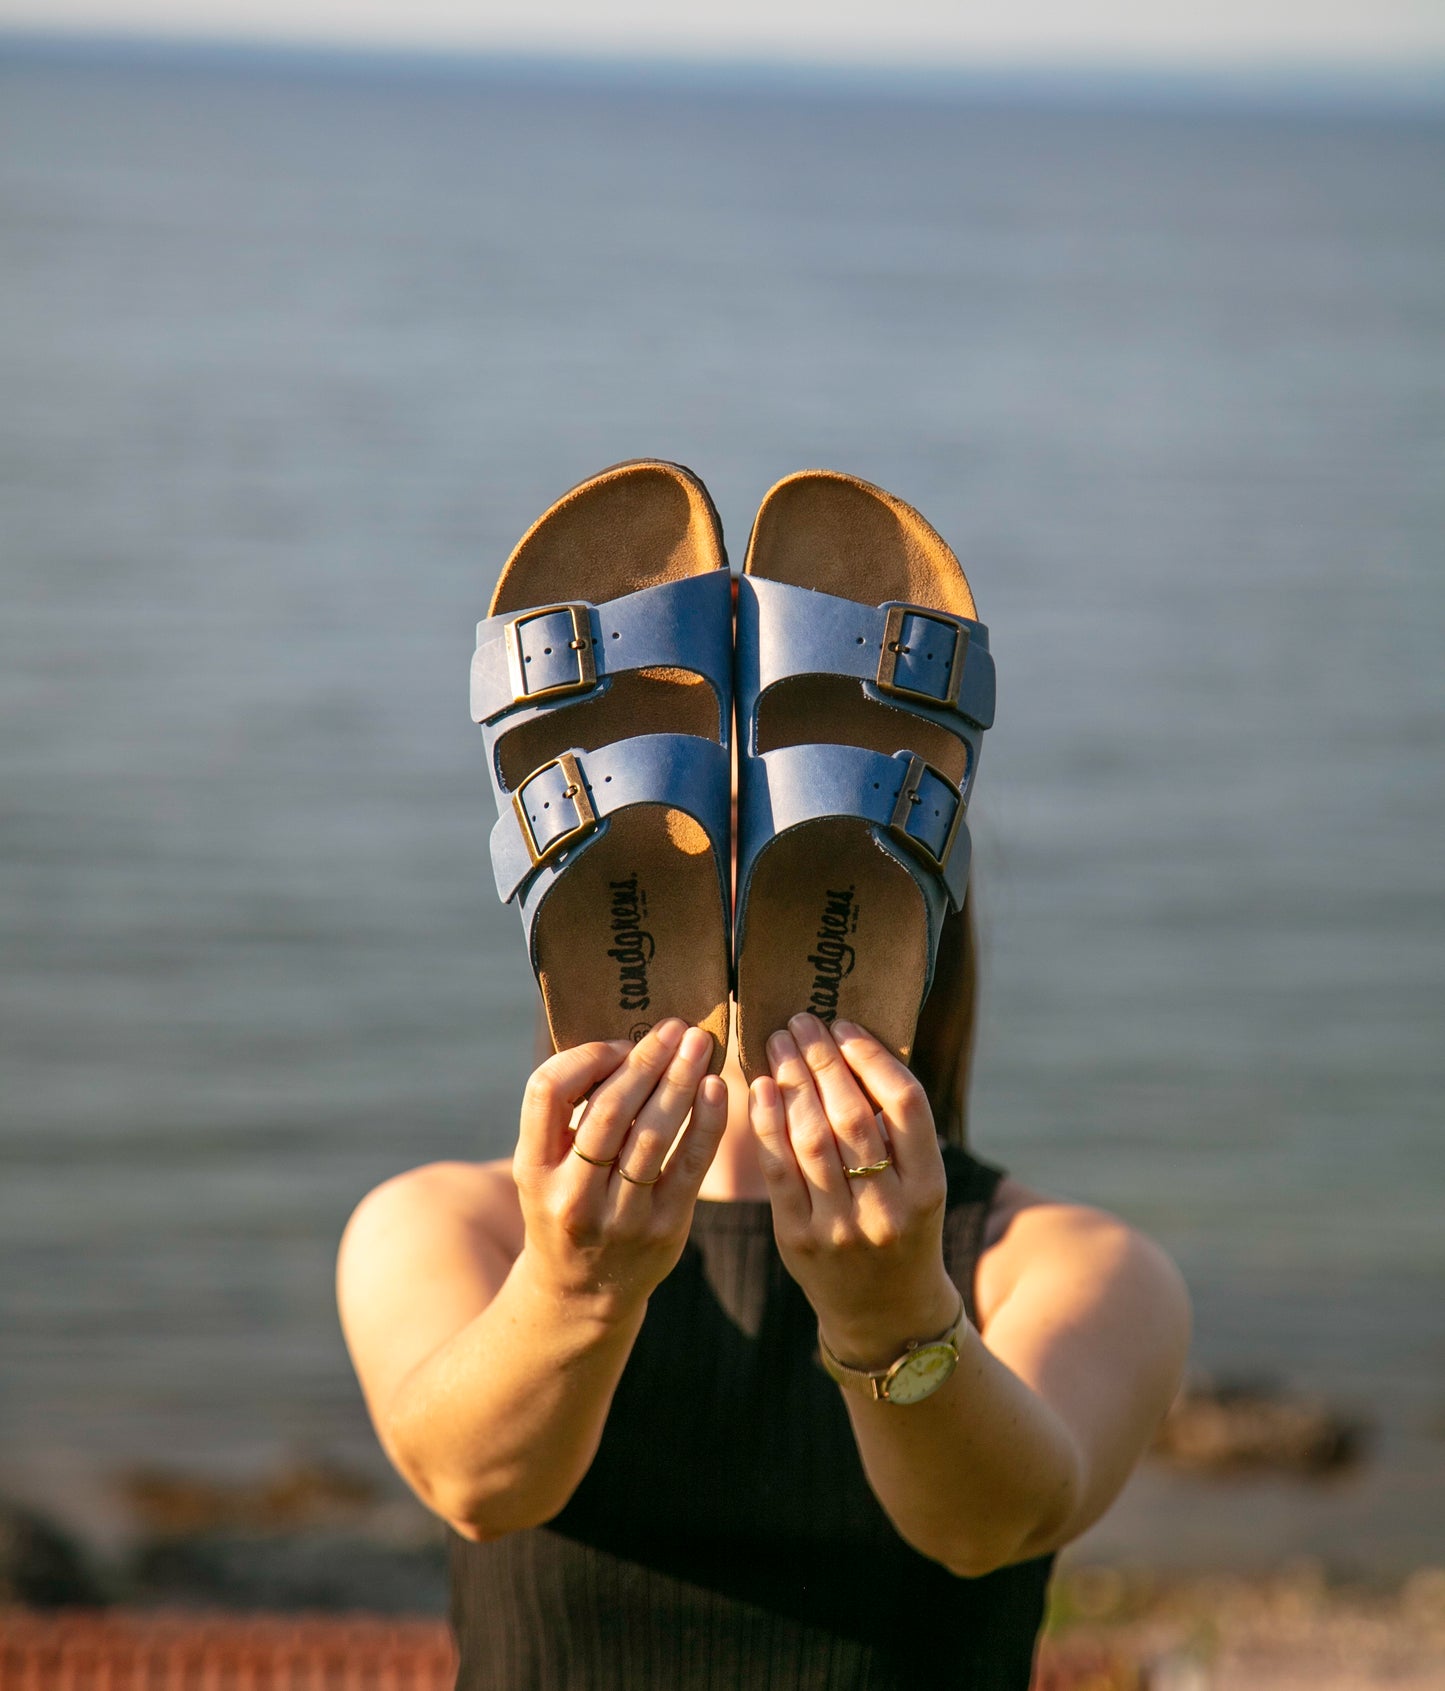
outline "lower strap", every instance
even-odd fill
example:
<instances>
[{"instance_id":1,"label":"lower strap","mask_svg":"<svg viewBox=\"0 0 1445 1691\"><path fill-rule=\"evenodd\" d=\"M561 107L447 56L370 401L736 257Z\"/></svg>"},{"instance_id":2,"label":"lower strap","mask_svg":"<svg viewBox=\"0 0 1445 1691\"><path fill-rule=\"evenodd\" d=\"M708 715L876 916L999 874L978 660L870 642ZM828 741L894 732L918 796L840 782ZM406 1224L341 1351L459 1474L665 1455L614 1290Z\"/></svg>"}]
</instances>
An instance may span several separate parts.
<instances>
[{"instance_id":1,"label":"lower strap","mask_svg":"<svg viewBox=\"0 0 1445 1691\"><path fill-rule=\"evenodd\" d=\"M954 911L961 908L966 894L971 850L963 797L949 779L915 754L901 752L890 755L849 744L801 744L742 758L739 802L738 899L740 915L754 862L775 836L806 822L840 816L854 817L873 825L880 842L911 869L921 884L941 887Z\"/></svg>"},{"instance_id":2,"label":"lower strap","mask_svg":"<svg viewBox=\"0 0 1445 1691\"><path fill-rule=\"evenodd\" d=\"M591 750L571 750L533 772L512 792L491 832L491 856L498 893L504 903L522 894L524 916L539 903L544 892L606 826L608 817L632 805L651 804L677 809L694 818L707 832L724 886L727 882L730 811L730 753L723 746L691 734L642 735Z\"/></svg>"},{"instance_id":3,"label":"lower strap","mask_svg":"<svg viewBox=\"0 0 1445 1691\"><path fill-rule=\"evenodd\" d=\"M782 746L757 758L742 758L742 787L739 794L739 887L750 875L755 858L773 838L801 824L829 817L856 817L882 830L889 840L905 848L923 872L941 880L954 910L961 910L967 889L970 848L962 794L947 776L910 752L869 751L866 746Z\"/></svg>"}]
</instances>

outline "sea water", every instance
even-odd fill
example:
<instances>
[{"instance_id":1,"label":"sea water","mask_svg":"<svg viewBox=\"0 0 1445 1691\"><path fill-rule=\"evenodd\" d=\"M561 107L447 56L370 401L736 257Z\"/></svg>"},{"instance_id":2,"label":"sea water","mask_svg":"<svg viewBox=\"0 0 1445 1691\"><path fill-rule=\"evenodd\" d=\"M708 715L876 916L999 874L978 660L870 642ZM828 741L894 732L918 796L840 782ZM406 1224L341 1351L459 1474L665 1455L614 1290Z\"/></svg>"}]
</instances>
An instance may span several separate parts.
<instances>
[{"instance_id":1,"label":"sea water","mask_svg":"<svg viewBox=\"0 0 1445 1691\"><path fill-rule=\"evenodd\" d=\"M334 1316L334 1247L353 1204L380 1179L423 1161L507 1154L530 1051L535 1002L516 915L495 905L486 847L491 802L465 692L473 626L516 536L564 488L618 458L659 454L694 466L716 495L736 562L766 487L810 464L857 472L917 504L959 552L992 635L1000 692L972 810L985 985L971 1128L975 1148L1039 1189L1116 1212L1163 1242L1192 1285L1196 1368L1263 1371L1377 1418L1369 1466L1326 1492L1279 1482L1192 1487L1144 1469L1093 1541L1109 1552L1241 1558L1311 1551L1401 1565L1435 1552L1445 1507L1445 1245L1442 564L1445 409L1445 124L1425 113L876 90L386 66L48 58L0 55L0 934L4 952L0 1226L0 1482L41 1492L134 1460L247 1473L291 1450L382 1468Z\"/></svg>"}]
</instances>

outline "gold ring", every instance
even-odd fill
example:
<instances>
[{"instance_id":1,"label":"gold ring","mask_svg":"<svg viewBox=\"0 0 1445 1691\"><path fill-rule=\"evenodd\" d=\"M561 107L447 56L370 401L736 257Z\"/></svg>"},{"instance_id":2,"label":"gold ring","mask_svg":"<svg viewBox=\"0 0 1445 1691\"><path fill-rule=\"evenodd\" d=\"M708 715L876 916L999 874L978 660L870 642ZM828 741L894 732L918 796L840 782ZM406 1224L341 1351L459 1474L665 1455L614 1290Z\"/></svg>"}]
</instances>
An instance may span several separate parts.
<instances>
[{"instance_id":1,"label":"gold ring","mask_svg":"<svg viewBox=\"0 0 1445 1691\"><path fill-rule=\"evenodd\" d=\"M880 1161L857 1167L844 1167L844 1174L851 1179L876 1174L890 1167L893 1159L890 1154Z\"/></svg>"},{"instance_id":2,"label":"gold ring","mask_svg":"<svg viewBox=\"0 0 1445 1691\"><path fill-rule=\"evenodd\" d=\"M606 1168L614 1165L617 1159L617 1155L605 1160L594 1159L579 1150L575 1143L571 1147L571 1151L585 1162L596 1167Z\"/></svg>"},{"instance_id":3,"label":"gold ring","mask_svg":"<svg viewBox=\"0 0 1445 1691\"><path fill-rule=\"evenodd\" d=\"M629 1175L618 1164L616 1171L621 1178L631 1184L642 1186L649 1186L656 1183L661 1177L661 1170L659 1175L647 1180L643 1180Z\"/></svg>"}]
</instances>

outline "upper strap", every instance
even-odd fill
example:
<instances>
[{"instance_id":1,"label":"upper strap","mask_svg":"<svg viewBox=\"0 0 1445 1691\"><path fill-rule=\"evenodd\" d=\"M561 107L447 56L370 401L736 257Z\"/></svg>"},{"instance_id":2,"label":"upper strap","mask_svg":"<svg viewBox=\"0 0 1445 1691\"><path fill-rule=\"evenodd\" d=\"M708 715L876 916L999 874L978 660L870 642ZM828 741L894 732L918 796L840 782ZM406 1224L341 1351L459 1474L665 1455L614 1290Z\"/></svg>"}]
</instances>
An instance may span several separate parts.
<instances>
[{"instance_id":1,"label":"upper strap","mask_svg":"<svg viewBox=\"0 0 1445 1691\"><path fill-rule=\"evenodd\" d=\"M911 868L922 885L941 885L953 910L961 908L966 893L971 850L963 796L944 775L915 754L904 752L890 755L847 744L813 743L786 747L740 760L738 879L740 912L755 861L775 836L808 821L837 816L853 816L874 826L880 843Z\"/></svg>"},{"instance_id":2,"label":"upper strap","mask_svg":"<svg viewBox=\"0 0 1445 1691\"><path fill-rule=\"evenodd\" d=\"M976 730L988 729L995 718L995 672L985 625L972 619L898 601L872 606L812 589L745 574L739 578L737 646L739 655L738 674L750 696L739 701L748 712L764 690L791 676L834 673L859 679L869 697L939 720L956 733L964 732L960 717Z\"/></svg>"},{"instance_id":3,"label":"upper strap","mask_svg":"<svg viewBox=\"0 0 1445 1691\"><path fill-rule=\"evenodd\" d=\"M480 621L471 671L471 716L476 722L491 726L510 713L534 715L603 688L609 676L644 668L672 668L698 673L710 681L725 716L731 697L732 649L730 571L717 569L660 584L598 604L585 601L565 602Z\"/></svg>"},{"instance_id":4,"label":"upper strap","mask_svg":"<svg viewBox=\"0 0 1445 1691\"><path fill-rule=\"evenodd\" d=\"M609 817L634 804L656 804L678 809L693 817L707 832L724 886L727 878L730 813L729 753L723 746L690 734L642 735L591 750L574 749L535 770L512 793L492 831L490 845L497 890L504 903L523 892L523 914L526 918L554 879L605 826Z\"/></svg>"}]
</instances>

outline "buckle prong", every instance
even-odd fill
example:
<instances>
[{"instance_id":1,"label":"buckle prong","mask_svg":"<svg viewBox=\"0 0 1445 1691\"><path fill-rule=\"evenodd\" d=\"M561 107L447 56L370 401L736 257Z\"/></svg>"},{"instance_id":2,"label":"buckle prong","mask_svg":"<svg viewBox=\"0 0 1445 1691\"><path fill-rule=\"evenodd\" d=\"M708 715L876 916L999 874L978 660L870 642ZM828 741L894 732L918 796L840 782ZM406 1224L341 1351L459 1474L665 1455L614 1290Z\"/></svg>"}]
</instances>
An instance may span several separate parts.
<instances>
[{"instance_id":1,"label":"buckle prong","mask_svg":"<svg viewBox=\"0 0 1445 1691\"><path fill-rule=\"evenodd\" d=\"M894 604L887 610L875 681L879 689L898 696L917 699L938 707L957 707L969 641L969 630L948 614L913 604ZM905 617L910 615L932 622L952 634L954 642L947 681L942 696L904 685L895 679L899 658L914 649L902 638Z\"/></svg>"},{"instance_id":2,"label":"buckle prong","mask_svg":"<svg viewBox=\"0 0 1445 1691\"><path fill-rule=\"evenodd\" d=\"M965 807L961 792L948 777L917 754L912 754L888 825L889 831L928 860L940 873L946 869L964 813ZM940 854L935 854L930 846L906 828L913 806L923 802L918 790L925 775L930 775L945 787L954 800L954 809Z\"/></svg>"},{"instance_id":3,"label":"buckle prong","mask_svg":"<svg viewBox=\"0 0 1445 1691\"><path fill-rule=\"evenodd\" d=\"M588 833L596 826L597 818L575 755L569 752L538 767L513 792L511 802L533 868L569 847L579 837ZM543 846L539 845L526 809L524 795L530 784L553 767L560 769L567 782L561 797L571 800L579 818L576 824Z\"/></svg>"}]
</instances>

